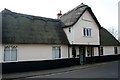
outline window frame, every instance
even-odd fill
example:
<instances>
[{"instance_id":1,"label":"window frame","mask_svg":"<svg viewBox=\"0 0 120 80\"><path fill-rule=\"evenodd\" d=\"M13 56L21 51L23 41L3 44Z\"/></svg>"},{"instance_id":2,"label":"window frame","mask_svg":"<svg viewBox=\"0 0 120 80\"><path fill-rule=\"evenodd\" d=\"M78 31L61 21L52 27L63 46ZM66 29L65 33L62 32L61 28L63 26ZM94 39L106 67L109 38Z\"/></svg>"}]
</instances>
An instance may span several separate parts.
<instances>
[{"instance_id":1,"label":"window frame","mask_svg":"<svg viewBox=\"0 0 120 80\"><path fill-rule=\"evenodd\" d=\"M87 57L95 56L94 55L94 47L87 47Z\"/></svg>"},{"instance_id":2,"label":"window frame","mask_svg":"<svg viewBox=\"0 0 120 80\"><path fill-rule=\"evenodd\" d=\"M18 47L16 46L4 46L3 58L3 62L18 62ZM8 47L10 48L9 55L10 53L9 57L9 60L5 60L5 56L6 52L5 54L5 48ZM12 61L12 57L15 55L12 56L12 49L15 48L16 50L16 54L15 58L17 59L13 60Z\"/></svg>"},{"instance_id":3,"label":"window frame","mask_svg":"<svg viewBox=\"0 0 120 80\"><path fill-rule=\"evenodd\" d=\"M83 36L86 37L91 37L92 35L92 29L90 28L83 28Z\"/></svg>"},{"instance_id":4,"label":"window frame","mask_svg":"<svg viewBox=\"0 0 120 80\"><path fill-rule=\"evenodd\" d=\"M118 54L118 48L116 47L114 47L114 54Z\"/></svg>"},{"instance_id":5,"label":"window frame","mask_svg":"<svg viewBox=\"0 0 120 80\"><path fill-rule=\"evenodd\" d=\"M100 55L101 57L104 53L104 51L103 47L100 47Z\"/></svg>"},{"instance_id":6,"label":"window frame","mask_svg":"<svg viewBox=\"0 0 120 80\"><path fill-rule=\"evenodd\" d=\"M52 59L60 59L61 57L61 46L53 46L52 49Z\"/></svg>"},{"instance_id":7,"label":"window frame","mask_svg":"<svg viewBox=\"0 0 120 80\"><path fill-rule=\"evenodd\" d=\"M68 29L69 34L70 33L72 32L72 28L70 26Z\"/></svg>"}]
</instances>

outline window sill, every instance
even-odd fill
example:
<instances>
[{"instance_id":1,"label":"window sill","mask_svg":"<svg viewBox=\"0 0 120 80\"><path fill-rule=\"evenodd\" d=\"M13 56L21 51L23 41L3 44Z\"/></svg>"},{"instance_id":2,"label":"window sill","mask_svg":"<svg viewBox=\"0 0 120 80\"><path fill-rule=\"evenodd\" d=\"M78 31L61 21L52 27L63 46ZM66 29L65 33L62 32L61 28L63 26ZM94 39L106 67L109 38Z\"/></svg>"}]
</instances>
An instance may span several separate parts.
<instances>
[{"instance_id":1,"label":"window sill","mask_svg":"<svg viewBox=\"0 0 120 80\"><path fill-rule=\"evenodd\" d=\"M3 61L3 63L8 63L15 62L19 62L17 61Z\"/></svg>"},{"instance_id":2,"label":"window sill","mask_svg":"<svg viewBox=\"0 0 120 80\"><path fill-rule=\"evenodd\" d=\"M82 37L88 38L92 38L92 36L84 36Z\"/></svg>"}]
</instances>

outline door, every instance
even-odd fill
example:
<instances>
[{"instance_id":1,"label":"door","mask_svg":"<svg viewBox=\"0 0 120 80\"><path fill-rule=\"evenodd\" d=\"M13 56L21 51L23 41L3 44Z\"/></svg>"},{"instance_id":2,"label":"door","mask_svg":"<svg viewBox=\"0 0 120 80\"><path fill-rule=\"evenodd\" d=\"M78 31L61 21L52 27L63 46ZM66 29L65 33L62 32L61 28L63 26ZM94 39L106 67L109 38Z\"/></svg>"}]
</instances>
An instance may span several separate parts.
<instances>
[{"instance_id":1,"label":"door","mask_svg":"<svg viewBox=\"0 0 120 80\"><path fill-rule=\"evenodd\" d=\"M85 47L80 47L79 50L80 58L79 56L80 60L80 63L81 65L85 63Z\"/></svg>"}]
</instances>

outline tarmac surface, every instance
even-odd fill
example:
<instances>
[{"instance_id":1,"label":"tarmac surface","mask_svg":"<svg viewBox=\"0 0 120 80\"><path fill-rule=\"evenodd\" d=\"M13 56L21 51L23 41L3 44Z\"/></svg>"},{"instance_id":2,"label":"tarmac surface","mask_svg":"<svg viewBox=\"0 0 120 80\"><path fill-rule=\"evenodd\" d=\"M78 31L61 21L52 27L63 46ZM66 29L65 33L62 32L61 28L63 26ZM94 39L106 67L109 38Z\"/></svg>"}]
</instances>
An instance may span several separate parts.
<instances>
[{"instance_id":1,"label":"tarmac surface","mask_svg":"<svg viewBox=\"0 0 120 80\"><path fill-rule=\"evenodd\" d=\"M27 79L32 79L30 80L37 78L118 78L119 76L119 65L118 67L119 61L113 61L111 62L95 63L93 64L79 65L63 68L53 69L49 70L35 71L28 72L16 73L7 74L3 74L3 80L6 79L13 79L11 80L16 79L14 80L18 79L20 80Z\"/></svg>"}]
</instances>

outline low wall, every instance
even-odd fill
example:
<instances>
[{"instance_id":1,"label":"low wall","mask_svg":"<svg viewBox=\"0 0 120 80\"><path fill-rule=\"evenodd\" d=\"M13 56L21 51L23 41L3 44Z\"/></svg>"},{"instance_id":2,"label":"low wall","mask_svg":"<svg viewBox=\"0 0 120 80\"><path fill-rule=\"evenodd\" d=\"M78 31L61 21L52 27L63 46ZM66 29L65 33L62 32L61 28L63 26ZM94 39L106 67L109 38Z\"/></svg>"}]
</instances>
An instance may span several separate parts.
<instances>
[{"instance_id":1,"label":"low wall","mask_svg":"<svg viewBox=\"0 0 120 80\"><path fill-rule=\"evenodd\" d=\"M77 58L69 58L65 59L52 60L38 61L33 61L19 62L4 63L2 63L2 72L3 74L8 73L22 72L31 71L40 70L53 69L57 68L66 67L77 65L79 65L80 61L79 60L81 59ZM97 56L90 58L92 57L86 57L85 62L85 64L95 63L109 61L120 60L120 55L110 55L108 56Z\"/></svg>"}]
</instances>

